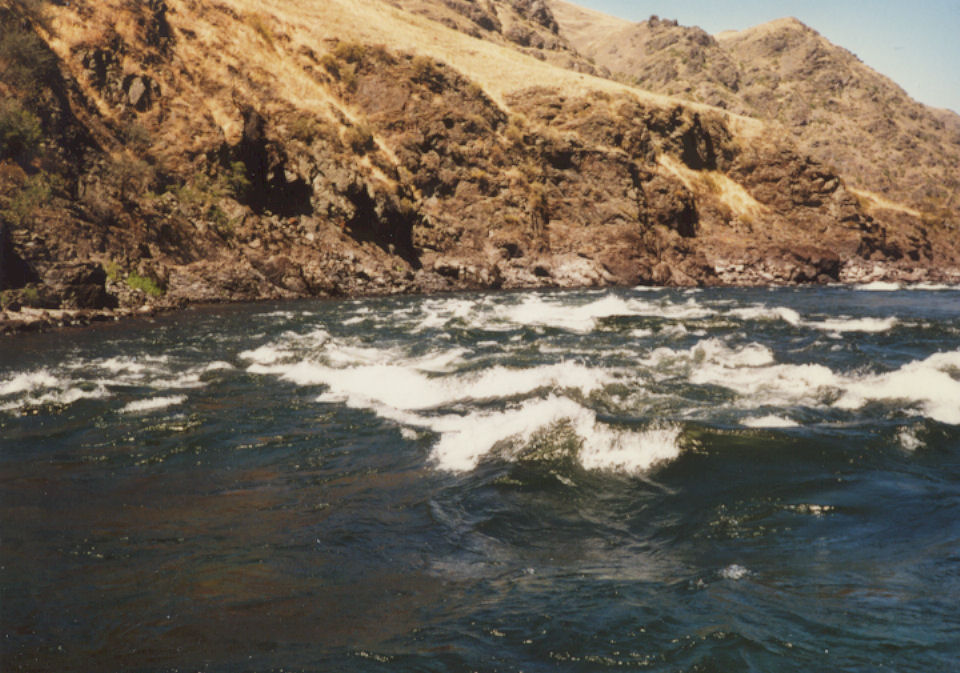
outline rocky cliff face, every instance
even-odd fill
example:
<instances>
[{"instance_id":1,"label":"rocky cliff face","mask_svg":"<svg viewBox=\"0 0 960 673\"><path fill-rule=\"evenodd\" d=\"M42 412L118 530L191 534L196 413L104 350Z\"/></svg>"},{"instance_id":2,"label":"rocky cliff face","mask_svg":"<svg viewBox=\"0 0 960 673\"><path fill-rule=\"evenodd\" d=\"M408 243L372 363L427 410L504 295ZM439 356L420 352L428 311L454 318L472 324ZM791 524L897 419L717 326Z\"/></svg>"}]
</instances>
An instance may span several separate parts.
<instances>
[{"instance_id":1,"label":"rocky cliff face","mask_svg":"<svg viewBox=\"0 0 960 673\"><path fill-rule=\"evenodd\" d=\"M396 2L331 0L309 8L281 1L270 14L244 0L228 0L214 7L189 0L103 0L26 13L21 5L3 10L4 44L0 44L2 159L0 163L0 279L8 321L29 308L123 310L197 302L508 287L837 281L875 273L921 279L948 275L960 257L930 226L907 212L885 220L846 187L843 176L757 122L714 108L664 98L535 59L504 32L518 26L546 37L563 32L544 3ZM533 48L567 54L570 47L559 41Z\"/></svg>"}]
</instances>

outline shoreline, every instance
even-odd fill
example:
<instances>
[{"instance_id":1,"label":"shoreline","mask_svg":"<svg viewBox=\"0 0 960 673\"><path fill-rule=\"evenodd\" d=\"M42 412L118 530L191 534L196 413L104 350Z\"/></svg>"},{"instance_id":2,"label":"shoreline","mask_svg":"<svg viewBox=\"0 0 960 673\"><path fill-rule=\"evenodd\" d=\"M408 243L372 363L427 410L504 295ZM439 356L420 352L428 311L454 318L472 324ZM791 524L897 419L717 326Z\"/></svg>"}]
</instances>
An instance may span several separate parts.
<instances>
[{"instance_id":1,"label":"shoreline","mask_svg":"<svg viewBox=\"0 0 960 673\"><path fill-rule=\"evenodd\" d=\"M314 300L331 301L356 300L406 296L420 296L424 297L465 292L495 292L502 293L538 290L553 290L620 289L640 286L609 283L596 285L571 286L556 284L503 288L475 286L454 287L446 289L411 291L400 287L398 292L377 292L339 295L316 295L278 298L274 297L228 299L216 301L183 302L179 304L163 303L145 303L139 306L127 306L111 309L75 309L22 307L18 310L0 310L0 337L73 328L84 328L100 323L118 322L130 319L151 317L185 311L191 308L213 307L247 303L274 302L283 303ZM960 289L960 269L904 269L875 265L868 274L863 267L855 269L853 273L841 274L841 281L833 283L809 283L782 281L750 282L756 278L722 279L715 283L693 286L702 289L706 288L737 289L787 287L801 288L812 287L838 287L853 288L874 283L895 284L901 290L910 290L912 286L945 286ZM645 287L660 289L693 289L692 287L677 285L650 285Z\"/></svg>"}]
</instances>

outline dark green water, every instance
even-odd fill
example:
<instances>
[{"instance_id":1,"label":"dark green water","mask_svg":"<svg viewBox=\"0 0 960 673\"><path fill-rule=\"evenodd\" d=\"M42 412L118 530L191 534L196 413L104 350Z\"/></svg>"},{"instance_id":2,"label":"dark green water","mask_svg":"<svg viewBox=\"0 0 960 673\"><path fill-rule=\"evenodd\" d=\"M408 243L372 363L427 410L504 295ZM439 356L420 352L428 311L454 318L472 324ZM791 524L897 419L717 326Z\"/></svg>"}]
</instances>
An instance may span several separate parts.
<instances>
[{"instance_id":1,"label":"dark green water","mask_svg":"<svg viewBox=\"0 0 960 673\"><path fill-rule=\"evenodd\" d=\"M947 288L900 289L863 289L551 292L241 306L0 341L0 667L4 671L720 671L955 671L960 665L960 290Z\"/></svg>"}]
</instances>

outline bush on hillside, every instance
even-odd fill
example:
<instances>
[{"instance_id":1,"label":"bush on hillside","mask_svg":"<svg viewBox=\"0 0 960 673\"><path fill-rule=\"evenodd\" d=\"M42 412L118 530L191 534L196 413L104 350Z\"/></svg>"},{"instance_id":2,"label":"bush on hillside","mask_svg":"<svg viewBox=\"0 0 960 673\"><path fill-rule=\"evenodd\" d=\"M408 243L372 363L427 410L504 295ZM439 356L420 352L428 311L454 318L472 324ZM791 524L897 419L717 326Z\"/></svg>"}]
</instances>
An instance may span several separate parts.
<instances>
[{"instance_id":1,"label":"bush on hillside","mask_svg":"<svg viewBox=\"0 0 960 673\"><path fill-rule=\"evenodd\" d=\"M26 19L3 12L0 16L3 20L3 28L0 32L0 78L20 89L29 90L35 89L37 82L47 80L56 70L56 58L46 44L33 29L31 24L43 22L26 14Z\"/></svg>"},{"instance_id":2,"label":"bush on hillside","mask_svg":"<svg viewBox=\"0 0 960 673\"><path fill-rule=\"evenodd\" d=\"M38 151L43 138L40 123L36 116L27 110L15 99L0 100L0 159L11 159L21 162L26 162Z\"/></svg>"}]
</instances>

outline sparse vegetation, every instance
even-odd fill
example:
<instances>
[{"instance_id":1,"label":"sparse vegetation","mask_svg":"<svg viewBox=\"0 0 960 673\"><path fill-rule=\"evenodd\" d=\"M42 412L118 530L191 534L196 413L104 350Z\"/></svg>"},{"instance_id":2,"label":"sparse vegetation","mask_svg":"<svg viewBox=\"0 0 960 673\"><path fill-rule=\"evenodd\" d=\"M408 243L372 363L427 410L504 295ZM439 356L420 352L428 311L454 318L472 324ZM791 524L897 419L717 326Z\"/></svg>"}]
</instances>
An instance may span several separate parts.
<instances>
[{"instance_id":1,"label":"sparse vegetation","mask_svg":"<svg viewBox=\"0 0 960 673\"><path fill-rule=\"evenodd\" d=\"M335 77L339 78L340 74L340 63L333 53L327 52L320 59L320 64L327 72Z\"/></svg>"},{"instance_id":2,"label":"sparse vegetation","mask_svg":"<svg viewBox=\"0 0 960 673\"><path fill-rule=\"evenodd\" d=\"M152 297L159 297L163 295L164 291L154 279L146 276L142 276L135 271L131 271L126 278L127 285L134 290L138 290Z\"/></svg>"},{"instance_id":3,"label":"sparse vegetation","mask_svg":"<svg viewBox=\"0 0 960 673\"><path fill-rule=\"evenodd\" d=\"M542 236L545 232L550 217L546 187L541 183L533 183L530 185L529 200L528 204L531 217L531 228L534 236Z\"/></svg>"},{"instance_id":4,"label":"sparse vegetation","mask_svg":"<svg viewBox=\"0 0 960 673\"><path fill-rule=\"evenodd\" d=\"M111 260L102 264L102 266L109 282L115 283L120 281L121 279L122 270L120 266L117 262Z\"/></svg>"},{"instance_id":5,"label":"sparse vegetation","mask_svg":"<svg viewBox=\"0 0 960 673\"><path fill-rule=\"evenodd\" d=\"M15 11L10 15L4 17L3 29L0 33L0 79L20 89L29 90L34 88L37 81L44 81L56 68L56 60L54 55L33 29L32 25L46 25L45 3L34 0L19 0L13 3Z\"/></svg>"},{"instance_id":6,"label":"sparse vegetation","mask_svg":"<svg viewBox=\"0 0 960 673\"><path fill-rule=\"evenodd\" d=\"M125 202L134 197L153 188L157 177L155 168L144 160L133 156L126 152L116 157L111 159L105 167L104 176L108 182L116 186L120 201Z\"/></svg>"},{"instance_id":7,"label":"sparse vegetation","mask_svg":"<svg viewBox=\"0 0 960 673\"><path fill-rule=\"evenodd\" d=\"M43 138L42 130L38 118L15 99L10 98L0 101L0 159L13 159L23 163L28 162L39 149Z\"/></svg>"},{"instance_id":8,"label":"sparse vegetation","mask_svg":"<svg viewBox=\"0 0 960 673\"><path fill-rule=\"evenodd\" d=\"M344 134L344 142L348 146L356 153L362 155L375 149L376 145L373 134L368 127L362 124L358 124L347 128Z\"/></svg>"},{"instance_id":9,"label":"sparse vegetation","mask_svg":"<svg viewBox=\"0 0 960 673\"><path fill-rule=\"evenodd\" d=\"M202 171L195 173L191 179L168 189L182 205L189 207L201 207L207 209L223 198L236 198L241 196L249 189L250 183L247 177L245 165L239 161L231 162L228 167L211 175Z\"/></svg>"},{"instance_id":10,"label":"sparse vegetation","mask_svg":"<svg viewBox=\"0 0 960 673\"><path fill-rule=\"evenodd\" d=\"M333 55L339 60L346 63L358 63L363 60L367 49L363 44L356 42L340 42L333 50Z\"/></svg>"},{"instance_id":11,"label":"sparse vegetation","mask_svg":"<svg viewBox=\"0 0 960 673\"><path fill-rule=\"evenodd\" d=\"M17 167L9 164L0 164L0 217L15 225L22 225L28 221L40 207L48 203L55 191L63 189L62 179L57 175L42 171L29 176Z\"/></svg>"},{"instance_id":12,"label":"sparse vegetation","mask_svg":"<svg viewBox=\"0 0 960 673\"><path fill-rule=\"evenodd\" d=\"M245 23L259 35L271 50L276 50L276 39L274 34L268 23L267 18L263 15L259 13L249 13L244 16Z\"/></svg>"},{"instance_id":13,"label":"sparse vegetation","mask_svg":"<svg viewBox=\"0 0 960 673\"><path fill-rule=\"evenodd\" d=\"M131 147L138 150L142 150L148 148L152 143L152 136L148 130L136 120L132 120L123 127L122 136L125 142Z\"/></svg>"},{"instance_id":14,"label":"sparse vegetation","mask_svg":"<svg viewBox=\"0 0 960 673\"><path fill-rule=\"evenodd\" d=\"M426 82L434 78L437 72L435 63L432 58L422 55L415 55L411 60L411 66L413 73L413 80L419 82Z\"/></svg>"},{"instance_id":15,"label":"sparse vegetation","mask_svg":"<svg viewBox=\"0 0 960 673\"><path fill-rule=\"evenodd\" d=\"M294 118L290 125L290 133L291 137L304 143L310 145L318 140L332 141L335 142L339 140L339 135L335 127L325 120L312 116L303 114Z\"/></svg>"},{"instance_id":16,"label":"sparse vegetation","mask_svg":"<svg viewBox=\"0 0 960 673\"><path fill-rule=\"evenodd\" d=\"M42 308L44 303L42 298L37 288L28 286L22 289L19 294L19 299L22 305L33 308Z\"/></svg>"}]
</instances>

